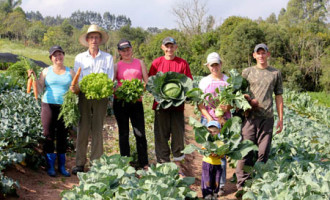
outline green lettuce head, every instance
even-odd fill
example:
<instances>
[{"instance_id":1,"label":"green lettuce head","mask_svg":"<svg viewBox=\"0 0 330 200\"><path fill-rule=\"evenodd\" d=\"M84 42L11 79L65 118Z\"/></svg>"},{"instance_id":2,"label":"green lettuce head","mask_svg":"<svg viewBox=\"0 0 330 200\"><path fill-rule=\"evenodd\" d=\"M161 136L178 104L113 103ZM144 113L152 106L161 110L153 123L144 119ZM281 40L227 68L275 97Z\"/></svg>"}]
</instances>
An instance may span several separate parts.
<instances>
[{"instance_id":1,"label":"green lettuce head","mask_svg":"<svg viewBox=\"0 0 330 200\"><path fill-rule=\"evenodd\" d=\"M159 71L156 75L149 77L148 82L145 88L154 96L155 100L158 104L157 110L161 108L166 109L172 106L177 107L184 103L187 98L187 92L193 89L193 81L185 75L175 72L168 72L164 73Z\"/></svg>"}]
</instances>

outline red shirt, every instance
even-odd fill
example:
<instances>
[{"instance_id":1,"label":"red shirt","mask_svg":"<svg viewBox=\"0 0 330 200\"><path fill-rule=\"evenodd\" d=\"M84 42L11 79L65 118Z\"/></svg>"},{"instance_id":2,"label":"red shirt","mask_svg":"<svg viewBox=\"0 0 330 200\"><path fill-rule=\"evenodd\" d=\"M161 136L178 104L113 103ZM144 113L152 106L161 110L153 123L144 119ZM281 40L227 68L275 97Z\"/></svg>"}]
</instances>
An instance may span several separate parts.
<instances>
[{"instance_id":1,"label":"red shirt","mask_svg":"<svg viewBox=\"0 0 330 200\"><path fill-rule=\"evenodd\" d=\"M165 73L170 71L179 73L184 74L188 77L192 79L193 79L192 76L189 65L184 59L177 57L176 57L172 60L166 60L164 56L163 56L156 58L152 63L149 72L148 76L152 76L157 74L157 72L161 71ZM184 104L181 105L177 107L173 106L165 110L178 111L183 111L184 109ZM155 110L158 104L155 100L152 109Z\"/></svg>"}]
</instances>

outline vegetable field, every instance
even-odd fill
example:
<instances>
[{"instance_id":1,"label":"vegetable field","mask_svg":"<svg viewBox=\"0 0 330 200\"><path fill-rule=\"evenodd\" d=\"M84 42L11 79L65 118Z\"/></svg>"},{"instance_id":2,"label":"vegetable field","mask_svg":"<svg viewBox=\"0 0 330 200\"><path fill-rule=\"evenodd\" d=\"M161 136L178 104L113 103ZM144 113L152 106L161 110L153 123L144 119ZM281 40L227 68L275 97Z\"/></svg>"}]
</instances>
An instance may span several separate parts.
<instances>
[{"instance_id":1,"label":"vegetable field","mask_svg":"<svg viewBox=\"0 0 330 200\"><path fill-rule=\"evenodd\" d=\"M108 116L104 127L105 149L105 155L100 159L90 164L89 171L69 178L59 177L50 180L42 168L43 160L41 152L41 145L43 141L42 130L40 119L40 102L36 101L32 93L26 95L26 86L5 73L0 73L0 150L0 193L7 198L16 193L25 195L29 192L28 187L34 187L39 184L40 190L31 193L27 199L132 199L180 199L200 197L199 184L200 176L201 160L193 156L187 156L185 170L188 177L180 179L175 165L170 163L165 165L152 165L149 171L135 169L128 164L137 160L134 134L130 134L130 144L132 158L119 158L118 135L113 116ZM269 161L265 164L257 163L252 173L254 178L246 184L243 199L290 199L294 200L307 199L330 199L330 193L330 137L329 130L330 108L322 106L316 106L307 94L286 91L284 96L285 102L284 128L283 132L274 136ZM152 95L146 92L143 97L148 145L148 155L151 163L155 163L153 127ZM8 170L23 168L27 173L21 176L40 178L38 183L34 183L32 179L25 182L18 182L20 172L13 176L6 175ZM186 138L186 144L192 143L198 145L194 140L192 128L187 123ZM197 116L192 113L192 106L187 106L186 118L192 117L199 120ZM74 165L74 152L71 152L68 161L68 168ZM43 187L48 191L55 191L52 197L40 192ZM227 190L226 197L232 197L235 191ZM227 174L227 183L233 185L229 180L232 174ZM29 171L32 167L37 171Z\"/></svg>"}]
</instances>

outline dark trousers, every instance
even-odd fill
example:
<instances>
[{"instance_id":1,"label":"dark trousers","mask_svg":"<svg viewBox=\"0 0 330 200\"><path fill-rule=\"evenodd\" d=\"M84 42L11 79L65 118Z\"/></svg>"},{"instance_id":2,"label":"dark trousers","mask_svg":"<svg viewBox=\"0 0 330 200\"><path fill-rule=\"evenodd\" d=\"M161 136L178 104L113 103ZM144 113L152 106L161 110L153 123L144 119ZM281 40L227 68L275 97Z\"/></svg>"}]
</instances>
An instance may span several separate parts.
<instances>
[{"instance_id":1,"label":"dark trousers","mask_svg":"<svg viewBox=\"0 0 330 200\"><path fill-rule=\"evenodd\" d=\"M213 165L203 161L202 164L202 173L201 186L203 197L204 198L208 195L212 194L210 195L216 194L219 192L220 180L222 172L222 168L221 165Z\"/></svg>"},{"instance_id":2,"label":"dark trousers","mask_svg":"<svg viewBox=\"0 0 330 200\"><path fill-rule=\"evenodd\" d=\"M47 153L54 153L55 149L55 145L54 142L56 138L56 150L58 154L66 153L67 147L67 141L68 129L66 129L62 118L61 117L58 121L58 117L60 112L61 105L55 104L49 104L41 102L41 119L43 127L43 133L46 138L44 145L44 152Z\"/></svg>"},{"instance_id":3,"label":"dark trousers","mask_svg":"<svg viewBox=\"0 0 330 200\"><path fill-rule=\"evenodd\" d=\"M242 132L243 140L250 140L258 146L258 156L257 161L266 163L267 162L270 150L274 123L274 118L262 119L258 118L254 119L250 118L245 118L242 124ZM238 161L236 169L237 183L237 188L239 189L244 186L245 181L250 177L250 173L244 171L244 165L251 166L255 165L254 160L255 153L252 151L241 160Z\"/></svg>"},{"instance_id":4,"label":"dark trousers","mask_svg":"<svg viewBox=\"0 0 330 200\"><path fill-rule=\"evenodd\" d=\"M181 152L184 148L184 113L185 112L181 111L156 110L155 113L154 129L155 141L155 150L158 163L170 162L170 152L172 151L174 161L180 161L184 159L184 154ZM168 142L171 137L171 150L168 143Z\"/></svg>"},{"instance_id":5,"label":"dark trousers","mask_svg":"<svg viewBox=\"0 0 330 200\"><path fill-rule=\"evenodd\" d=\"M119 144L121 156L130 156L129 135L129 121L130 119L133 128L133 132L136 139L136 146L138 155L138 159L140 167L148 165L148 161L147 144L145 133L145 129L144 112L142 102L131 103L127 103L121 100L114 99L113 107L115 116L117 121L119 132Z\"/></svg>"}]
</instances>

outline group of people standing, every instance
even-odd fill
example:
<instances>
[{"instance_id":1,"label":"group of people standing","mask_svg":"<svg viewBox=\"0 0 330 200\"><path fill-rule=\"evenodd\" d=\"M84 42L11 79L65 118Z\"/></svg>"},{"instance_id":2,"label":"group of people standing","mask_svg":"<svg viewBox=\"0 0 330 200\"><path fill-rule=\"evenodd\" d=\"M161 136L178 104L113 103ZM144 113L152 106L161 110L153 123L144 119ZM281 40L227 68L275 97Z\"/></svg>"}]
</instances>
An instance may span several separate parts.
<instances>
[{"instance_id":1,"label":"group of people standing","mask_svg":"<svg viewBox=\"0 0 330 200\"><path fill-rule=\"evenodd\" d=\"M94 100L87 99L79 88L79 84L71 85L72 80L79 67L81 68L79 80L92 73L106 73L110 79L118 81L118 86L122 85L120 80L138 79L146 84L149 76L156 75L158 71L165 72L171 71L183 74L192 79L192 75L188 63L184 59L177 57L175 53L178 47L174 38L168 36L162 41L161 48L165 54L152 62L149 73L143 61L133 57L133 50L130 41L123 39L118 42L117 46L120 59L115 65L112 55L99 49L100 45L106 43L109 37L106 32L96 25L91 25L85 34L81 35L79 42L89 49L76 56L73 70L64 66L64 57L65 53L60 46L52 46L49 51L49 56L53 64L43 70L38 81L38 90L45 91L42 100L42 108L41 115L43 130L46 140L44 147L48 167L46 172L51 176L56 176L55 167L55 161L58 156L58 171L65 176L71 176L65 168L65 156L67 145L67 137L68 131L64 125L63 119L57 119L63 99L64 93L69 89L79 96L79 104L80 118L77 129L76 154L76 165L72 170L72 175L84 171L84 167L87 161L87 150L89 137L91 136L91 149L90 160L99 159L103 153L103 142L102 129L109 99ZM283 119L282 80L280 72L274 68L268 66L267 59L270 55L266 44L256 45L253 55L257 62L257 66L249 67L243 71L243 77L249 81L251 96L259 101L259 107L251 112L249 116L244 119L242 131L243 139L249 139L259 146L258 161L267 162L272 136L274 120L272 106L272 96L274 92L279 120L277 126L280 133L283 127ZM157 163L171 162L170 156L172 152L174 162L179 166L179 175L184 176L182 169L184 142L184 104L166 109L155 110L158 102L154 101L153 108L155 112L154 125L155 148ZM139 166L147 170L149 165L145 132L145 125L142 98L134 103L128 103L114 96L113 109L118 126L120 154L124 156L130 156L129 139L129 120L131 122L136 141ZM206 167L203 163L202 177L207 177L202 183L203 197L207 197L210 193L223 194L226 177L226 158L224 157ZM221 72L222 61L217 53L214 52L208 55L206 64L211 74L201 80L199 86L204 93L214 93L216 88L228 85L227 81L228 77ZM221 105L226 114L219 120L214 113L215 108L210 104L206 105L202 104L198 106L202 114L201 122L209 128L216 127L219 131L222 124L231 117L229 105ZM245 181L250 175L243 170L244 165L253 165L252 160L253 155L249 155L238 163L236 172L238 180L237 189L241 190ZM29 75L35 75L34 71L29 71ZM54 142L56 138L56 155ZM217 167L210 167L214 165L220 165ZM221 170L219 174L214 171Z\"/></svg>"}]
</instances>

